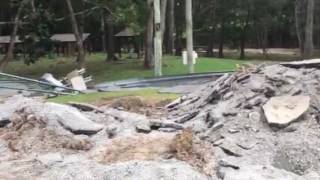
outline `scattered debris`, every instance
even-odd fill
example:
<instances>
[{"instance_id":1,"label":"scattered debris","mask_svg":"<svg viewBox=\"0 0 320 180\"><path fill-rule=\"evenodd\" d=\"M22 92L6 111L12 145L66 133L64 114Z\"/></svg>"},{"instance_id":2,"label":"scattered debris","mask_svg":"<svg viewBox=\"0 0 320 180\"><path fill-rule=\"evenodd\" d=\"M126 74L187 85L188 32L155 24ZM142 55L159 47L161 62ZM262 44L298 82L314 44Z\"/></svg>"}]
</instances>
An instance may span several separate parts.
<instances>
[{"instance_id":1,"label":"scattered debris","mask_svg":"<svg viewBox=\"0 0 320 180\"><path fill-rule=\"evenodd\" d=\"M75 89L80 91L84 91L87 90L86 82L85 81L83 77L84 72L85 74L85 69L80 69L82 70L75 70L71 72L68 75L67 73L66 79L69 84Z\"/></svg>"},{"instance_id":2,"label":"scattered debris","mask_svg":"<svg viewBox=\"0 0 320 180\"><path fill-rule=\"evenodd\" d=\"M11 85L5 85L9 83L3 83L0 87L1 89L16 90L20 92L22 91L31 92L35 92L47 94L60 95L72 95L76 93L77 93L81 92L77 90L66 86L61 86L62 83L54 78L51 74L45 74L42 78L41 80L37 80L24 77L20 76L13 75L5 73L0 73L1 80L0 81L4 80L5 81L9 81ZM30 84L32 88L30 88Z\"/></svg>"},{"instance_id":3,"label":"scattered debris","mask_svg":"<svg viewBox=\"0 0 320 180\"><path fill-rule=\"evenodd\" d=\"M50 179L54 177L60 179L171 179L204 179L244 180L251 179L272 180L276 179L319 180L320 165L318 161L320 157L320 125L319 121L320 113L320 69L309 64L319 63L314 61L295 63L287 63L282 65L238 67L239 71L233 74L226 74L217 80L206 84L194 93L182 97L166 106L166 108L146 113L128 112L131 107L125 107L126 103L121 102L116 105L100 104L70 103L66 105L45 102L39 100L17 96L6 99L0 104L0 178L7 179Z\"/></svg>"},{"instance_id":4,"label":"scattered debris","mask_svg":"<svg viewBox=\"0 0 320 180\"><path fill-rule=\"evenodd\" d=\"M313 65L320 62L313 60L310 61L287 63L281 65L261 66L254 68L243 68L237 73L224 75L216 81L206 84L196 92L174 102L167 106L168 112L168 119L181 124L186 128L192 128L200 138L210 143L215 147L221 149L216 151L215 158L217 158L216 166L232 169L233 172L241 174L245 172L247 168L252 165L260 165L268 167L273 167L270 163L276 156L275 149L278 149L285 145L291 147L286 154L289 156L299 151L297 147L305 150L304 152L316 159L320 159L320 149L313 149L311 154L305 147L316 147L320 142L319 136L320 132L320 125L317 121L319 116L320 84L320 69ZM299 173L290 169L285 169L290 172L282 171L286 174L291 174L298 179L308 179L303 176L309 172L319 172L320 168L319 164L302 157L302 155L298 155L300 164L307 164ZM277 170L273 171L255 172L254 179L272 179L267 176L276 177ZM219 164L219 159L232 158L239 170L233 167L229 167L225 163ZM225 176L221 179L238 180L246 180L249 176L238 177L224 172ZM177 118L185 117L197 113L196 117L188 118L188 121L176 121ZM282 131L273 127L285 127ZM289 164L293 161L286 161L285 164ZM245 168L243 171L241 164L244 164ZM297 119L302 121L294 123ZM199 127L204 129L199 131ZM295 166L299 166L297 162ZM280 162L284 161L279 159Z\"/></svg>"}]
</instances>

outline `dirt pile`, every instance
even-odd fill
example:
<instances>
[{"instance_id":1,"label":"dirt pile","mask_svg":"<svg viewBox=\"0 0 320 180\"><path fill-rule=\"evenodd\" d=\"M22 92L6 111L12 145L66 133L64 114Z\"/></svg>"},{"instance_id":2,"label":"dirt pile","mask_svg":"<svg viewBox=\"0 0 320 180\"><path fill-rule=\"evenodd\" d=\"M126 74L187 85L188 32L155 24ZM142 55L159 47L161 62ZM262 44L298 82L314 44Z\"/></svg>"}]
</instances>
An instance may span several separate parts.
<instances>
[{"instance_id":1,"label":"dirt pile","mask_svg":"<svg viewBox=\"0 0 320 180\"><path fill-rule=\"evenodd\" d=\"M5 129L0 133L2 138L7 142L9 148L12 152L16 152L23 155L34 153L41 153L57 151L64 149L64 151L70 151L87 150L91 149L92 145L88 137L82 136L75 136L64 128L57 126L53 126L46 117L39 116L27 111L24 107L15 112L13 116L10 118L11 124Z\"/></svg>"},{"instance_id":2,"label":"dirt pile","mask_svg":"<svg viewBox=\"0 0 320 180\"><path fill-rule=\"evenodd\" d=\"M193 136L192 131L185 130L180 133L176 130L184 128L174 123L169 123L159 120L150 120L146 116L110 108L99 108L91 105L74 103L70 106L44 102L19 96L7 99L1 106L6 106L10 111L2 117L7 120L0 129L0 179L120 179L169 179L173 176L180 179L205 179L212 172L210 163L213 158L212 154L206 154L207 148L199 139ZM175 132L160 132L161 128L168 128L175 129ZM77 172L82 172L81 176L74 176ZM7 102L15 101L13 105Z\"/></svg>"},{"instance_id":3,"label":"dirt pile","mask_svg":"<svg viewBox=\"0 0 320 180\"><path fill-rule=\"evenodd\" d=\"M142 114L148 116L153 116L158 115L158 117L163 115L164 111L163 112L163 107L167 104L171 102L171 100L169 99L149 99L144 97L134 96L127 96L129 97L124 97L113 99L115 98L107 99L101 99L94 104L100 107L104 107L113 108L130 112Z\"/></svg>"},{"instance_id":4,"label":"dirt pile","mask_svg":"<svg viewBox=\"0 0 320 180\"><path fill-rule=\"evenodd\" d=\"M167 106L169 113L168 119L181 124L185 127L191 127L196 134L203 140L210 142L215 148L215 153L217 172L217 176L222 179L231 175L225 174L224 169L232 169L239 173L243 173L242 168L256 165L270 167L283 170L301 177L320 172L320 166L319 162L320 156L320 103L320 72L315 63L311 68L309 62L299 63L253 67L247 67L234 74L227 74L216 81L206 85L196 92L190 95L182 97ZM314 175L316 179L320 179L319 175Z\"/></svg>"},{"instance_id":5,"label":"dirt pile","mask_svg":"<svg viewBox=\"0 0 320 180\"><path fill-rule=\"evenodd\" d=\"M139 134L135 136L129 137L122 137L116 138L101 147L96 149L92 154L92 158L99 162L103 164L109 164L122 162L126 162L136 160L140 160L147 161L163 159L175 159L180 160L186 162L192 166L205 174L210 175L214 171L210 168L214 167L210 164L214 161L214 155L209 153L211 148L209 145L204 143L195 137L193 135L193 131L187 129L177 134L167 133Z\"/></svg>"},{"instance_id":6,"label":"dirt pile","mask_svg":"<svg viewBox=\"0 0 320 180\"><path fill-rule=\"evenodd\" d=\"M181 98L167 105L167 111L149 116L128 112L118 107L126 105L116 104L117 109L106 106L98 107L82 103L58 104L20 97L12 97L0 104L0 120L0 179L121 179L181 179L246 180L250 179L269 180L320 180L320 103L320 71L314 63L310 68L310 62L255 67L251 66L239 68L239 72L225 75L219 79L204 86L196 92Z\"/></svg>"}]
</instances>

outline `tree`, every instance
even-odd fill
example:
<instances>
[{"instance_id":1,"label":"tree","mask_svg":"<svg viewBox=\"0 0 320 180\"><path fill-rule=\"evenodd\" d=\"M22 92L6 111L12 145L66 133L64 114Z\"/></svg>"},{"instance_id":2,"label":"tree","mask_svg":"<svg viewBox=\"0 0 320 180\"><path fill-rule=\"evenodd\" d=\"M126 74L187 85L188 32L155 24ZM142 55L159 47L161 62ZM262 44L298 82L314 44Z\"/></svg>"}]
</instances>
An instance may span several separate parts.
<instances>
[{"instance_id":1,"label":"tree","mask_svg":"<svg viewBox=\"0 0 320 180\"><path fill-rule=\"evenodd\" d=\"M168 39L167 50L166 50L169 54L173 55L174 46L174 42L175 36L174 38L175 30L175 0L169 0L168 13L168 18L167 16L168 22Z\"/></svg>"},{"instance_id":2,"label":"tree","mask_svg":"<svg viewBox=\"0 0 320 180\"><path fill-rule=\"evenodd\" d=\"M209 56L209 57L214 55L213 50L214 46L214 42L215 30L216 30L215 25L216 6L216 0L212 0L210 4L209 3L210 9L210 21L208 29L210 36L210 38L208 44L207 52L207 56Z\"/></svg>"},{"instance_id":3,"label":"tree","mask_svg":"<svg viewBox=\"0 0 320 180\"><path fill-rule=\"evenodd\" d=\"M306 0L296 0L295 9L295 21L297 36L299 43L300 50L302 57L304 53L304 51L305 37L303 36L304 32L305 21L303 20L305 17L305 11L304 9Z\"/></svg>"},{"instance_id":4,"label":"tree","mask_svg":"<svg viewBox=\"0 0 320 180\"><path fill-rule=\"evenodd\" d=\"M72 4L70 0L65 0L65 2L66 2L70 17L72 26L74 33L75 39L76 37L76 42L78 50L78 55L77 60L78 64L78 68L84 68L85 66L85 54L82 37L80 33L79 28L75 15Z\"/></svg>"},{"instance_id":5,"label":"tree","mask_svg":"<svg viewBox=\"0 0 320 180\"><path fill-rule=\"evenodd\" d=\"M109 61L113 61L117 60L117 56L116 58L115 53L114 34L114 21L112 17L110 15L107 20L108 34L108 49L107 53L108 55L107 60Z\"/></svg>"},{"instance_id":6,"label":"tree","mask_svg":"<svg viewBox=\"0 0 320 180\"><path fill-rule=\"evenodd\" d=\"M17 12L14 19L13 29L10 38L9 47L7 52L6 54L0 62L0 71L3 71L7 65L9 61L13 58L13 53L14 51L16 38L19 26L20 21L20 17L23 9L26 3L28 3L28 0L22 0L19 5Z\"/></svg>"},{"instance_id":7,"label":"tree","mask_svg":"<svg viewBox=\"0 0 320 180\"><path fill-rule=\"evenodd\" d=\"M187 57L188 61L189 73L194 73L193 55L193 29L192 12L192 0L186 0L186 27L187 45Z\"/></svg>"},{"instance_id":8,"label":"tree","mask_svg":"<svg viewBox=\"0 0 320 180\"><path fill-rule=\"evenodd\" d=\"M166 31L166 24L167 8L167 0L161 0L161 7L160 11L161 15L161 44L163 44L165 29Z\"/></svg>"},{"instance_id":9,"label":"tree","mask_svg":"<svg viewBox=\"0 0 320 180\"><path fill-rule=\"evenodd\" d=\"M305 34L305 42L304 46L303 57L307 59L311 58L313 54L313 36L314 18L314 0L307 0L307 15L306 19Z\"/></svg>"},{"instance_id":10,"label":"tree","mask_svg":"<svg viewBox=\"0 0 320 180\"><path fill-rule=\"evenodd\" d=\"M236 11L234 9L234 7L235 3L231 0L217 0L216 4L215 13L216 19L215 17L216 22L214 27L217 34L219 43L218 48L218 56L219 58L223 58L224 56L224 47L226 39L227 34L227 30L229 30L231 26L231 25L226 22L233 22L234 20L232 12Z\"/></svg>"},{"instance_id":11,"label":"tree","mask_svg":"<svg viewBox=\"0 0 320 180\"><path fill-rule=\"evenodd\" d=\"M161 19L160 0L154 0L153 7L154 5L154 25L155 29L154 42L154 70L155 76L162 76L162 38Z\"/></svg>"},{"instance_id":12,"label":"tree","mask_svg":"<svg viewBox=\"0 0 320 180\"><path fill-rule=\"evenodd\" d=\"M150 69L153 64L153 42L154 24L154 15L153 4L153 0L148 0L148 18L145 33L145 49L144 66L145 68Z\"/></svg>"},{"instance_id":13,"label":"tree","mask_svg":"<svg viewBox=\"0 0 320 180\"><path fill-rule=\"evenodd\" d=\"M101 34L102 50L103 52L107 53L106 39L105 26L105 20L106 22L105 17L105 13L104 9L101 9L101 17L100 15L101 21L101 27L100 25L101 30Z\"/></svg>"}]
</instances>

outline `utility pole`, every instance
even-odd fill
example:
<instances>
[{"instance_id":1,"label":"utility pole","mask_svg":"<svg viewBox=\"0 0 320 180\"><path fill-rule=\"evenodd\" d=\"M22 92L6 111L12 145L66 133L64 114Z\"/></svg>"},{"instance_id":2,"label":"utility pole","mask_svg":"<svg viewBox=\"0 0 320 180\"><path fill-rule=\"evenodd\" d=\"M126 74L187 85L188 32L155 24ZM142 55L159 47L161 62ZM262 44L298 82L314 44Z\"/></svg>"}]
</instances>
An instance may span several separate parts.
<instances>
[{"instance_id":1,"label":"utility pole","mask_svg":"<svg viewBox=\"0 0 320 180\"><path fill-rule=\"evenodd\" d=\"M187 44L187 60L189 69L189 73L194 73L193 55L193 28L192 11L192 0L186 0L186 26Z\"/></svg>"},{"instance_id":2,"label":"utility pole","mask_svg":"<svg viewBox=\"0 0 320 180\"><path fill-rule=\"evenodd\" d=\"M162 43L161 36L162 38L161 25L161 21L160 4L160 0L154 0L154 24L155 29L154 46L154 59L155 57L154 63L155 61L154 66L155 76L162 76Z\"/></svg>"}]
</instances>

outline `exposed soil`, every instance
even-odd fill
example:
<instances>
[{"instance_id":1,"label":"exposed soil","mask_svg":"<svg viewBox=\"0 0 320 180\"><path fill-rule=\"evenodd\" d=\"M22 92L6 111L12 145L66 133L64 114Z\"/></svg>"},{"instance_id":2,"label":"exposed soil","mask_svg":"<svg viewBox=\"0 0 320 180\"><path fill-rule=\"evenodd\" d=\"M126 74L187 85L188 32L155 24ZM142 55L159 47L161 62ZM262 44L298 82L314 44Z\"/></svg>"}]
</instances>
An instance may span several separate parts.
<instances>
[{"instance_id":1,"label":"exposed soil","mask_svg":"<svg viewBox=\"0 0 320 180\"><path fill-rule=\"evenodd\" d=\"M148 116L157 115L157 116L161 115L165 115L166 112L164 107L173 100L168 99L164 100L151 99L147 99L143 97L137 96L127 96L129 97L124 97L113 99L115 98L109 99L102 99L97 102L93 104L99 107L106 107L124 110L130 112L132 112L142 114Z\"/></svg>"}]
</instances>

